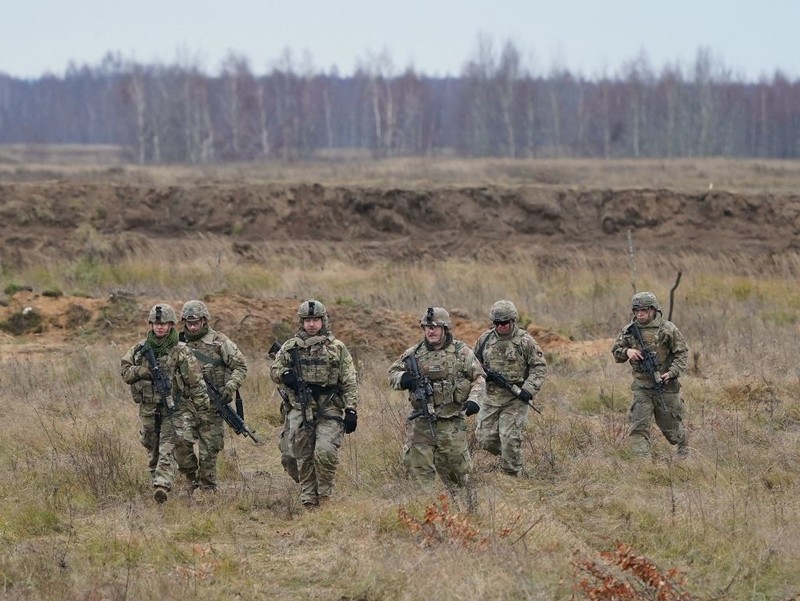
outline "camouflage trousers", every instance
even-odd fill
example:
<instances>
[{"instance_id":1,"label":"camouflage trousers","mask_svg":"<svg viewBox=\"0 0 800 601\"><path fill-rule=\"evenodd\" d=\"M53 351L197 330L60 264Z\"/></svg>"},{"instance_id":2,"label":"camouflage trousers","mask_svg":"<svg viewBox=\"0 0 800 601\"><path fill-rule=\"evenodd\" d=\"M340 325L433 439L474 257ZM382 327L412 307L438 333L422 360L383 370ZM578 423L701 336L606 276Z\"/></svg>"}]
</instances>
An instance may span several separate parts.
<instances>
[{"instance_id":1,"label":"camouflage trousers","mask_svg":"<svg viewBox=\"0 0 800 601\"><path fill-rule=\"evenodd\" d=\"M477 417L476 439L483 449L496 456L500 456L500 466L504 472L514 475L521 475L524 469L522 447L523 435L527 425L529 408L525 403L516 400L501 406L483 405Z\"/></svg>"},{"instance_id":2,"label":"camouflage trousers","mask_svg":"<svg viewBox=\"0 0 800 601\"><path fill-rule=\"evenodd\" d=\"M197 477L198 461L194 451L194 445L197 440L198 419L190 409L185 406L163 416L159 446L159 456L152 485L170 490L176 477L175 468L176 463L178 471L186 476L193 488L197 483Z\"/></svg>"},{"instance_id":3,"label":"camouflage trousers","mask_svg":"<svg viewBox=\"0 0 800 601\"><path fill-rule=\"evenodd\" d=\"M299 483L299 476L297 462L293 454L292 446L290 438L290 427L288 421L284 415L284 421L278 437L278 448L280 452L282 466L284 470L295 482Z\"/></svg>"},{"instance_id":4,"label":"camouflage trousers","mask_svg":"<svg viewBox=\"0 0 800 601\"><path fill-rule=\"evenodd\" d=\"M333 494L335 473L339 462L338 454L344 438L344 428L341 420L319 417L314 422L303 425L302 412L298 409L293 408L287 413L289 452L296 462L298 480L301 488L300 499L303 504L317 504L320 497L329 497Z\"/></svg>"},{"instance_id":5,"label":"camouflage trousers","mask_svg":"<svg viewBox=\"0 0 800 601\"><path fill-rule=\"evenodd\" d=\"M215 489L217 485L217 457L224 447L224 433L225 423L221 415L216 410L211 409L208 421L198 428L198 453L199 457L198 474L199 485L204 488Z\"/></svg>"},{"instance_id":6,"label":"camouflage trousers","mask_svg":"<svg viewBox=\"0 0 800 601\"><path fill-rule=\"evenodd\" d=\"M159 458L159 447L162 423L162 417L160 409L157 404L151 403L139 404L140 430L140 442L147 452L149 460L148 464L151 480L154 478Z\"/></svg>"},{"instance_id":7,"label":"camouflage trousers","mask_svg":"<svg viewBox=\"0 0 800 601\"><path fill-rule=\"evenodd\" d=\"M407 441L403 451L403 464L407 468L412 479L421 484L428 484L433 482L437 473L449 489L453 486L465 486L468 481L468 476L472 469L472 464L467 444L467 425L463 417L436 420L434 427L436 436L434 440L429 423L423 416L409 422Z\"/></svg>"},{"instance_id":8,"label":"camouflage trousers","mask_svg":"<svg viewBox=\"0 0 800 601\"><path fill-rule=\"evenodd\" d=\"M649 454L651 442L651 426L653 418L664 436L671 445L676 445L680 448L686 444L686 430L683 423L684 405L678 391L665 391L660 394L654 389L649 389L633 387L633 401L628 414L630 429L631 446L636 454Z\"/></svg>"}]
</instances>

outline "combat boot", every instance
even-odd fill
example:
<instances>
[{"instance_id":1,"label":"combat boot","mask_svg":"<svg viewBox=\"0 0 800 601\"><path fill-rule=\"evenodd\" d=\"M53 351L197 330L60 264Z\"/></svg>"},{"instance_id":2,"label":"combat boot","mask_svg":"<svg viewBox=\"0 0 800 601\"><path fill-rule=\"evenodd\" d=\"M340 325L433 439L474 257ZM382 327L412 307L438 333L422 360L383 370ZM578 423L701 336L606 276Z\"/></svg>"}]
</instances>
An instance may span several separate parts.
<instances>
[{"instance_id":1,"label":"combat boot","mask_svg":"<svg viewBox=\"0 0 800 601\"><path fill-rule=\"evenodd\" d=\"M165 487L157 486L154 493L154 499L158 504L162 504L167 501L168 495L168 491Z\"/></svg>"}]
</instances>

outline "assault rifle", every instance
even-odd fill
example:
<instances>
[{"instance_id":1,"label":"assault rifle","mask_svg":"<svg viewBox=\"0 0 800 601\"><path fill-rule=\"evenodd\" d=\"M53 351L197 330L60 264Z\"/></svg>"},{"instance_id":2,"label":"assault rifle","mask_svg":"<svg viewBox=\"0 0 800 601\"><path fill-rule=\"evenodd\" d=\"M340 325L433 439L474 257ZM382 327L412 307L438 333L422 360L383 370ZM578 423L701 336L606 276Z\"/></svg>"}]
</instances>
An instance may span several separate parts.
<instances>
[{"instance_id":1,"label":"assault rifle","mask_svg":"<svg viewBox=\"0 0 800 601\"><path fill-rule=\"evenodd\" d=\"M416 380L416 386L412 392L412 396L418 405L418 409L410 414L407 419L411 421L420 417L424 418L428 422L434 444L437 439L435 425L437 419L433 403L433 389L430 380L426 375L422 374L417 360L413 351L404 361L407 370L413 375Z\"/></svg>"},{"instance_id":2,"label":"assault rifle","mask_svg":"<svg viewBox=\"0 0 800 601\"><path fill-rule=\"evenodd\" d=\"M508 380L507 378L497 371L486 367L484 368L487 378L487 380L493 382L502 388L508 391L512 394L519 400L541 415L543 413L530 402L522 399L520 395L522 391L520 387Z\"/></svg>"},{"instance_id":3,"label":"assault rifle","mask_svg":"<svg viewBox=\"0 0 800 601\"><path fill-rule=\"evenodd\" d=\"M153 350L147 343L140 346L140 351L145 358L149 366L151 374L153 390L159 395L162 403L168 411L175 411L175 404L171 394L171 380L169 376L162 371Z\"/></svg>"},{"instance_id":4,"label":"assault rifle","mask_svg":"<svg viewBox=\"0 0 800 601\"><path fill-rule=\"evenodd\" d=\"M311 405L314 399L312 393L302 375L299 353L299 348L295 346L288 350L292 361L292 371L294 372L296 383L294 391L301 408L302 414L302 427L313 427L313 414L309 421L309 416Z\"/></svg>"},{"instance_id":5,"label":"assault rifle","mask_svg":"<svg viewBox=\"0 0 800 601\"><path fill-rule=\"evenodd\" d=\"M484 364L484 359L483 354L485 346L488 341L488 337L485 337L477 350L476 355L486 374L486 378L488 382L493 382L511 393L514 397L523 402L535 411L541 415L541 411L531 403L519 397L523 389L511 382L499 372L490 368Z\"/></svg>"},{"instance_id":6,"label":"assault rifle","mask_svg":"<svg viewBox=\"0 0 800 601\"><path fill-rule=\"evenodd\" d=\"M233 430L238 435L247 435L257 444L260 442L253 432L248 428L243 420L238 413L229 407L225 402L221 393L208 376L204 374L203 377L207 387L209 397L214 407L223 419Z\"/></svg>"},{"instance_id":7,"label":"assault rifle","mask_svg":"<svg viewBox=\"0 0 800 601\"><path fill-rule=\"evenodd\" d=\"M664 385L659 368L657 357L654 351L647 346L644 341L640 330L635 320L630 327L630 329L641 348L641 353L643 358L641 362L645 372L651 374L655 383L659 405L664 412L666 408L663 398L663 387Z\"/></svg>"}]
</instances>

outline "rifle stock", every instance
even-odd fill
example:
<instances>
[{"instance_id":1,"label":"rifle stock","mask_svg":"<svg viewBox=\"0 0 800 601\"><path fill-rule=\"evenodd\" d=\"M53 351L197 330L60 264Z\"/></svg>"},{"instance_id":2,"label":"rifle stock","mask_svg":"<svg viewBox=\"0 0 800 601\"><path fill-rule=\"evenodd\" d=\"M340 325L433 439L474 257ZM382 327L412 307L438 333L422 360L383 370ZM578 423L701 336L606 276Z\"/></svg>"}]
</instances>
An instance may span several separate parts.
<instances>
[{"instance_id":1,"label":"rifle stock","mask_svg":"<svg viewBox=\"0 0 800 601\"><path fill-rule=\"evenodd\" d=\"M244 435L249 437L257 444L260 442L253 432L248 428L243 420L236 411L232 410L225 402L220 391L213 383L205 373L203 376L208 391L209 397L216 410L227 424L232 428L237 435Z\"/></svg>"},{"instance_id":2,"label":"rifle stock","mask_svg":"<svg viewBox=\"0 0 800 601\"><path fill-rule=\"evenodd\" d=\"M275 359L277 354L280 350L282 346L279 342L275 341L274 340L267 352L267 357L273 360Z\"/></svg>"}]
</instances>

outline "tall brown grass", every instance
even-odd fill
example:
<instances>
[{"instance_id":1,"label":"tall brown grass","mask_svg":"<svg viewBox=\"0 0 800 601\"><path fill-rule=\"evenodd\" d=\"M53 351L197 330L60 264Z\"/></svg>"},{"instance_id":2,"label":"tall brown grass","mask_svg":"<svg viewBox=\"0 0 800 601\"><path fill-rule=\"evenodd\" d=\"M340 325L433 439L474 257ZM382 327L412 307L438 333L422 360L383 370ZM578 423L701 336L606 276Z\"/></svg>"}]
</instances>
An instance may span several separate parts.
<instances>
[{"instance_id":1,"label":"tall brown grass","mask_svg":"<svg viewBox=\"0 0 800 601\"><path fill-rule=\"evenodd\" d=\"M115 240L84 226L73 234L85 249L84 256L0 270L0 283L104 298L111 290L170 299L235 294L258 298L320 298L338 312L358 312L371 336L383 334L382 308L415 314L435 303L484 323L489 306L500 297L515 300L527 322L575 339L574 345L548 351L549 374L541 395L545 414L532 415L525 438L528 478L511 480L498 471L495 460L472 445L479 508L471 517L441 500L441 486L419 491L409 484L399 464L408 401L385 385L390 360L369 344L357 348L361 398L358 431L344 440L334 504L316 513L302 514L295 485L281 470L277 448L278 397L267 375L266 347L244 346L251 370L244 387L247 422L265 442L261 446L229 435L220 461L221 489L217 495L176 495L162 508L151 501L144 450L139 446L137 410L117 372L125 348L88 334L65 349L4 335L0 354L0 599L337 599L341 600L490 599L792 599L800 595L800 407L796 344L800 297L796 288L800 256L794 252L637 249L635 277L630 271L625 240L616 248L519 248L482 260L458 258L397 262L379 249L330 242L262 244L237 253L230 240L209 235L171 242L168 255L147 238L131 235ZM114 164L97 167L83 151L80 160L43 158L41 165L0 164L0 182L60 178L148 183L314 181L329 184L441 186L474 184L669 188L788 192L798 188L798 164L775 161L392 161L218 166L199 171L175 166L153 169ZM691 348L690 375L683 381L692 456L680 464L656 431L653 460L634 459L626 447L626 413L630 399L628 369L610 359L610 339L626 321L632 287L655 290L668 312L668 291L680 271L673 316Z\"/></svg>"},{"instance_id":2,"label":"tall brown grass","mask_svg":"<svg viewBox=\"0 0 800 601\"><path fill-rule=\"evenodd\" d=\"M385 374L392 357L361 351L359 429L343 444L334 505L312 514L301 514L295 484L281 471L276 443L278 403L262 348L245 348L252 369L244 387L248 422L266 441L260 446L229 436L221 460L222 487L218 495L176 496L161 508L152 501L147 484L145 451L139 446L137 410L117 373L123 349L93 338L77 351L33 351L20 341L6 339L0 364L0 598L15 599L403 599L600 599L612 589L587 575L588 568L627 583L640 599L662 598L633 572L619 572L619 549L628 549L643 574L681 572L681 590L694 599L790 599L800 594L800 417L796 353L799 256L641 250L637 255L637 288L655 290L667 311L669 287L682 270L673 316L689 342L693 357L683 390L692 452L689 461L676 463L672 449L656 434L653 460L634 459L625 447L625 417L630 397L628 368L612 363L608 341L628 319L632 280L624 250L564 251L557 261L535 249L519 249L503 261L443 260L411 265L354 256L353 249L331 244L299 245L277 255L266 248L253 261L242 261L223 239L206 238L173 244L168 261L160 250L142 244L123 256L53 264L1 276L4 280L100 295L117 288L173 298L228 292L252 296L290 299L314 295L341 311L363 312L367 329L381 335L380 308L416 313L434 302L484 321L490 303L502 297L514 299L526 319L580 341L599 341L585 354L556 349L548 354L550 373L541 394L545 415L531 417L526 440L528 478L511 480L497 471L494 459L473 448L480 505L474 517L440 504L441 487L418 491L409 485L399 464L408 407L403 395L387 389Z\"/></svg>"},{"instance_id":3,"label":"tall brown grass","mask_svg":"<svg viewBox=\"0 0 800 601\"><path fill-rule=\"evenodd\" d=\"M733 159L718 157L683 159L467 159L420 157L396 158L378 160L356 156L322 156L315 160L299 161L272 161L209 165L201 167L181 165L143 166L126 163L121 149L107 146L70 145L0 145L0 181L36 181L72 179L95 182L102 181L151 185L190 185L224 182L247 184L312 182L327 185L360 185L365 186L425 188L444 186L526 185L604 188L666 188L683 191L702 191L711 188L742 192L795 193L800 182L800 166L797 161L773 159Z\"/></svg>"}]
</instances>

